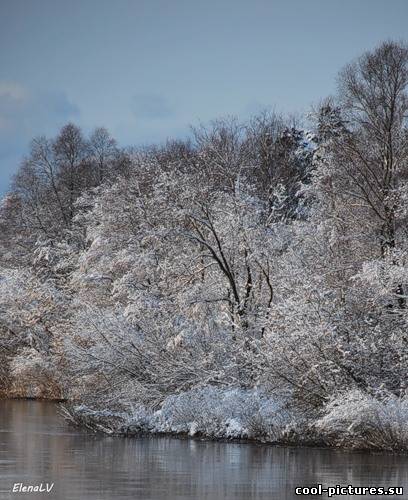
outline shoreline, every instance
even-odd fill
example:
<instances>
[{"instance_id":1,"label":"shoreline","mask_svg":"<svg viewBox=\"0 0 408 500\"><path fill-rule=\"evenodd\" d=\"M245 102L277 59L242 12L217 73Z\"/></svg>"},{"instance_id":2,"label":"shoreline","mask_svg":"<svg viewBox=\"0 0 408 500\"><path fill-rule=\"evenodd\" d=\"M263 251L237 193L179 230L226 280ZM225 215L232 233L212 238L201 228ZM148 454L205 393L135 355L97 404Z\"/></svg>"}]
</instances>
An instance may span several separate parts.
<instances>
[{"instance_id":1,"label":"shoreline","mask_svg":"<svg viewBox=\"0 0 408 500\"><path fill-rule=\"evenodd\" d=\"M398 455L404 456L408 455L408 450L400 449L391 449L365 446L365 447L344 446L331 444L325 441L323 436L319 436L312 426L309 427L310 437L301 438L301 431L297 434L293 430L289 439L271 440L253 437L242 437L216 436L199 432L193 434L184 431L132 430L124 425L119 425L114 428L108 416L104 417L98 416L98 421L93 420L92 414L86 417L78 412L69 412L64 403L70 405L74 403L66 398L39 397L27 396L16 396L14 397L1 397L0 401L33 401L57 404L59 414L69 426L84 430L90 433L113 437L124 438L168 437L183 440L187 440L242 444L252 444L260 446L268 446L290 448L303 448L335 450L344 453L362 453L375 454Z\"/></svg>"}]
</instances>

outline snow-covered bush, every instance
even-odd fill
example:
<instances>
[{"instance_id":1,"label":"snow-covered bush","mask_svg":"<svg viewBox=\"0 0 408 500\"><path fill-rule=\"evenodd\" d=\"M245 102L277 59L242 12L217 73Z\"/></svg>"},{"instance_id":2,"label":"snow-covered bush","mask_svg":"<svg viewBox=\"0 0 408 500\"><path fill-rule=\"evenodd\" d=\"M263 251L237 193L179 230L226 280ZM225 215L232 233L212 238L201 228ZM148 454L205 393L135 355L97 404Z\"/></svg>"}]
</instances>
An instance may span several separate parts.
<instances>
[{"instance_id":1,"label":"snow-covered bush","mask_svg":"<svg viewBox=\"0 0 408 500\"><path fill-rule=\"evenodd\" d=\"M283 402L275 400L256 390L224 389L212 387L205 388L191 391L167 397L162 406L159 413L159 420L161 428L165 431L187 433L191 435L199 435L222 438L261 438L271 441L279 441L282 437L291 420L289 413L283 408Z\"/></svg>"},{"instance_id":2,"label":"snow-covered bush","mask_svg":"<svg viewBox=\"0 0 408 500\"><path fill-rule=\"evenodd\" d=\"M60 397L63 378L58 372L57 366L63 354L58 348L59 344L59 335L54 333L54 329L64 318L66 307L66 298L51 284L42 282L33 274L27 271L20 271L12 269L2 269L0 273L0 359L2 367L7 367L7 373L3 375L3 380L7 380L8 387L4 387L5 395L16 396Z\"/></svg>"},{"instance_id":3,"label":"snow-covered bush","mask_svg":"<svg viewBox=\"0 0 408 500\"><path fill-rule=\"evenodd\" d=\"M395 451L408 450L408 397L398 397L392 394L387 394L376 397L357 390L353 390L348 392L339 394L332 399L324 409L325 414L315 424L315 429L329 444L337 446L361 449L373 449Z\"/></svg>"},{"instance_id":4,"label":"snow-covered bush","mask_svg":"<svg viewBox=\"0 0 408 500\"><path fill-rule=\"evenodd\" d=\"M11 382L8 395L14 397L47 398L59 399L62 393L61 388L56 380L56 372L49 359L44 353L42 355L38 350L28 347L19 350L17 355L12 358L10 365Z\"/></svg>"},{"instance_id":5,"label":"snow-covered bush","mask_svg":"<svg viewBox=\"0 0 408 500\"><path fill-rule=\"evenodd\" d=\"M168 433L226 439L256 439L268 442L282 442L289 439L290 433L299 425L299 421L295 422L294 415L285 408L285 400L276 396L268 396L259 390L225 389L209 386L166 397L159 410L154 411L137 404L130 405L126 411L120 412L93 410L84 405L67 407L70 420L76 423L82 423L95 430L103 430L107 429L111 432L130 434L145 433Z\"/></svg>"}]
</instances>

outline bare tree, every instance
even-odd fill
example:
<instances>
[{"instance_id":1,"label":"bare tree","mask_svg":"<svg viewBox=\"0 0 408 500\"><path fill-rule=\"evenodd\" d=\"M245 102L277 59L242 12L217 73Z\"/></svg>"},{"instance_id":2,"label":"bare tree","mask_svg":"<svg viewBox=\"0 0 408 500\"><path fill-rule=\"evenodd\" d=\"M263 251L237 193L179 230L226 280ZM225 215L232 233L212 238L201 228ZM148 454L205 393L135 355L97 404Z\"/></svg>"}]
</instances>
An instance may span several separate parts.
<instances>
[{"instance_id":1,"label":"bare tree","mask_svg":"<svg viewBox=\"0 0 408 500\"><path fill-rule=\"evenodd\" d=\"M343 69L339 77L339 102L342 115L341 133L331 134L331 154L337 169L337 183L325 187L336 191L333 195L349 198L349 212L360 218L365 213L378 228L378 234L371 236L376 239L381 257L390 257L398 247L406 222L400 215L402 208L402 188L407 179L408 144L407 140L406 121L408 110L407 86L408 82L408 48L404 45L393 42L385 42L372 52L368 52ZM405 307L405 299L403 285L399 285L397 292L399 307Z\"/></svg>"},{"instance_id":2,"label":"bare tree","mask_svg":"<svg viewBox=\"0 0 408 500\"><path fill-rule=\"evenodd\" d=\"M245 142L245 127L233 117L213 121L207 126L202 125L193 129L194 138L198 152L197 164L200 170L216 189L232 192L235 190L236 179L243 173L248 163L249 157Z\"/></svg>"},{"instance_id":3,"label":"bare tree","mask_svg":"<svg viewBox=\"0 0 408 500\"><path fill-rule=\"evenodd\" d=\"M373 52L365 54L342 71L339 81L340 95L344 116L350 128L351 132L343 142L344 158L349 175L353 175L355 185L358 190L358 196L362 197L382 223L382 251L386 252L387 247L394 247L396 243L396 235L395 216L397 208L396 192L400 179L404 176L407 165L408 154L405 126L408 110L408 97L406 92L408 83L408 47L392 42L385 42Z\"/></svg>"},{"instance_id":4,"label":"bare tree","mask_svg":"<svg viewBox=\"0 0 408 500\"><path fill-rule=\"evenodd\" d=\"M119 153L116 141L111 136L105 128L100 127L95 129L90 138L89 143L90 160L93 164L94 183L97 185L101 184L109 174L113 167L114 162Z\"/></svg>"},{"instance_id":5,"label":"bare tree","mask_svg":"<svg viewBox=\"0 0 408 500\"><path fill-rule=\"evenodd\" d=\"M69 227L71 225L74 214L74 204L78 196L87 183L87 171L89 167L87 161L89 150L88 145L80 129L72 123L70 123L63 127L53 144L54 155L59 168L59 176L65 198L66 216Z\"/></svg>"}]
</instances>

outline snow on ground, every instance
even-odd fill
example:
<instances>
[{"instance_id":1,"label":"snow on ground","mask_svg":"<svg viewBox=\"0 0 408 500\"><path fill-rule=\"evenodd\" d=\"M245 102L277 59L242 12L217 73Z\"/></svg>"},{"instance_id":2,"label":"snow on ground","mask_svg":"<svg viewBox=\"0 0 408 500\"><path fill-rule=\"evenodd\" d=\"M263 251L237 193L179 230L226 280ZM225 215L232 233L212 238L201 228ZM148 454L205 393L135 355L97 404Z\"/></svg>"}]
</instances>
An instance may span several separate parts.
<instances>
[{"instance_id":1,"label":"snow on ground","mask_svg":"<svg viewBox=\"0 0 408 500\"><path fill-rule=\"evenodd\" d=\"M274 442L281 440L294 423L292 415L285 409L283 400L271 399L260 390L228 389L210 386L167 397L159 410L152 412L142 406L134 405L128 414L119 413L107 415L104 411L93 412L84 405L75 408L75 414L81 418L92 417L99 422L110 418L122 424L115 430L128 434L135 434L140 432L186 434L193 436L199 435L213 438L248 439L256 439Z\"/></svg>"},{"instance_id":2,"label":"snow on ground","mask_svg":"<svg viewBox=\"0 0 408 500\"><path fill-rule=\"evenodd\" d=\"M270 443L313 444L336 446L345 448L402 451L408 449L408 399L394 396L389 394L375 397L356 389L337 395L322 410L319 417L313 417L307 420L287 409L287 399L280 397L272 398L259 389L221 388L209 386L166 397L159 411L150 411L141 405L133 404L127 412L114 412L106 410L93 410L84 405L78 406L71 410L71 420L101 432L135 435L142 433L158 434L163 433L208 437L214 439L252 439Z\"/></svg>"}]
</instances>

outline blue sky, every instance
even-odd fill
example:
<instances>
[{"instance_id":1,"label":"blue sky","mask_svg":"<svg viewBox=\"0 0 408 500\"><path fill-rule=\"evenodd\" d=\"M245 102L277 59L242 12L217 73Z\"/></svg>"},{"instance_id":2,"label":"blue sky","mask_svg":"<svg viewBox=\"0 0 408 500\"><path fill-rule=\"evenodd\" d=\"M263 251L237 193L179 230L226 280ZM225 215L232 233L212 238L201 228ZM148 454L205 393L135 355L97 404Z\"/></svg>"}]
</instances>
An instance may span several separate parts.
<instances>
[{"instance_id":1,"label":"blue sky","mask_svg":"<svg viewBox=\"0 0 408 500\"><path fill-rule=\"evenodd\" d=\"M387 38L408 39L408 0L85 0L0 0L0 194L5 191L32 137L44 134L53 136L65 122L74 121L87 131L96 126L106 126L122 145L139 144L162 141L169 137L183 137L188 133L189 125L226 115L235 115L243 119L265 106L284 112L305 112L314 103L335 91L335 78L338 71L348 61Z\"/></svg>"}]
</instances>

